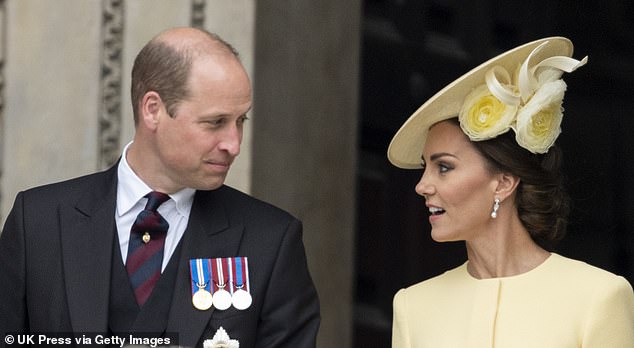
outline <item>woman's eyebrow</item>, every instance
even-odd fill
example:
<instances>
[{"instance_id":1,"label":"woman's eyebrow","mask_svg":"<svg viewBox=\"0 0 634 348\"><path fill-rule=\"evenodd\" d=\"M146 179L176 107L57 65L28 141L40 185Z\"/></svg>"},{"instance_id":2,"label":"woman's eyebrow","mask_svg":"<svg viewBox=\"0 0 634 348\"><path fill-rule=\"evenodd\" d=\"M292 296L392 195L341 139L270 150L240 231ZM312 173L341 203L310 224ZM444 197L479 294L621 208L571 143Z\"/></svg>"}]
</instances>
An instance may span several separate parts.
<instances>
[{"instance_id":1,"label":"woman's eyebrow","mask_svg":"<svg viewBox=\"0 0 634 348\"><path fill-rule=\"evenodd\" d=\"M458 157L450 153L442 152L440 153L436 153L430 156L430 161L434 161L442 157L449 156L454 158L458 158Z\"/></svg>"}]
</instances>

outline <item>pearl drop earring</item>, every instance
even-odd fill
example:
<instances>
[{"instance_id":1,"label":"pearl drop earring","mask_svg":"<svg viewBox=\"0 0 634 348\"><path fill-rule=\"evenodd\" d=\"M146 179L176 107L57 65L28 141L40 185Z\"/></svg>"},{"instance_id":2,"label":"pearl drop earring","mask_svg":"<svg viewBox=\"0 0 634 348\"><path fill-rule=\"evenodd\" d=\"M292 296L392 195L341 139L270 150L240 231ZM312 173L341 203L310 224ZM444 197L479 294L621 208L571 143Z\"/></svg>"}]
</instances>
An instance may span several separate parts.
<instances>
[{"instance_id":1,"label":"pearl drop earring","mask_svg":"<svg viewBox=\"0 0 634 348\"><path fill-rule=\"evenodd\" d=\"M493 210L491 214L491 217L494 219L498 218L497 217L497 212L500 206L500 199L496 197L494 201Z\"/></svg>"}]
</instances>

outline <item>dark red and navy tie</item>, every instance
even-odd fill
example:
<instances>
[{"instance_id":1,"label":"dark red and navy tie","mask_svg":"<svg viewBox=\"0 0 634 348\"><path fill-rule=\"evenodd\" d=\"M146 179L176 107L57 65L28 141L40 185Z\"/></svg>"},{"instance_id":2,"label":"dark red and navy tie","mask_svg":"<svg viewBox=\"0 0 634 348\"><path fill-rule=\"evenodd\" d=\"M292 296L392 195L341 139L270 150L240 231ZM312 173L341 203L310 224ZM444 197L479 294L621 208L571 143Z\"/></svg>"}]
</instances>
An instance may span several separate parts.
<instances>
[{"instance_id":1,"label":"dark red and navy tie","mask_svg":"<svg viewBox=\"0 0 634 348\"><path fill-rule=\"evenodd\" d=\"M169 225L167 221L159 214L157 210L160 205L169 199L169 196L163 193L153 191L146 195L148 199L145 209L140 212L132 226L129 243L126 265L126 269L138 304L142 306L149 297L156 283L160 277L164 246L165 239Z\"/></svg>"}]
</instances>

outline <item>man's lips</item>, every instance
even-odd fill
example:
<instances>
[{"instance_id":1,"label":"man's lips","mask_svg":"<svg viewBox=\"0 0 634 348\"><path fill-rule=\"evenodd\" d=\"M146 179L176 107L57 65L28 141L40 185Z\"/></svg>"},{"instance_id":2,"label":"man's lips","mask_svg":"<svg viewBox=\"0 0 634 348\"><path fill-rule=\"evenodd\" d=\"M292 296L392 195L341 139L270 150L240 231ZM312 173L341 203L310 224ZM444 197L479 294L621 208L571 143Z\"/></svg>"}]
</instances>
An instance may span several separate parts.
<instances>
[{"instance_id":1,"label":"man's lips","mask_svg":"<svg viewBox=\"0 0 634 348\"><path fill-rule=\"evenodd\" d=\"M225 171L229 169L231 165L231 161L205 161L204 163L210 166L221 170L225 170Z\"/></svg>"}]
</instances>

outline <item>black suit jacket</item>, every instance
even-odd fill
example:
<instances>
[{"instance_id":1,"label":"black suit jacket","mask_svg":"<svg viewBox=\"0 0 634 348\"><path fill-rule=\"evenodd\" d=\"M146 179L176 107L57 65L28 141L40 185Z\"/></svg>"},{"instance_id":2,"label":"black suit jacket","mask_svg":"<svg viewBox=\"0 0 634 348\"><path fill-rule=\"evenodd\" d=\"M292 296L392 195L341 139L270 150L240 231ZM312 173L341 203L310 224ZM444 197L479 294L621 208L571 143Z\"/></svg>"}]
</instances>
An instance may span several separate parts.
<instances>
[{"instance_id":1,"label":"black suit jacket","mask_svg":"<svg viewBox=\"0 0 634 348\"><path fill-rule=\"evenodd\" d=\"M223 327L231 338L239 340L241 347L314 347L319 324L319 305L316 292L308 271L302 239L302 227L300 222L285 212L224 185L217 190L196 192L188 225L183 237L176 281L166 331L178 333L180 344L186 346L200 345L203 339L211 338L219 327ZM0 237L0 339L8 331L98 333L108 331L108 307L115 226L117 171L115 166L107 171L24 191L18 194ZM199 311L192 306L188 260L194 258L211 258L248 256L250 282L253 304L247 310L239 311L235 309Z\"/></svg>"}]
</instances>

